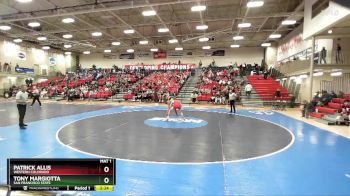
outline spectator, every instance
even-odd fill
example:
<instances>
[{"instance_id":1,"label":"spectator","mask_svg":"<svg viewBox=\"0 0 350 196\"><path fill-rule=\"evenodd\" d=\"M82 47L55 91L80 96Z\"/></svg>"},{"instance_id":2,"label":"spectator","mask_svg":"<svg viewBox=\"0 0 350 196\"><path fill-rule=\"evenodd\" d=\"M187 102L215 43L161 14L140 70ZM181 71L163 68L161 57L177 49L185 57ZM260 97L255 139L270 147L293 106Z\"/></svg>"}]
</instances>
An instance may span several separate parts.
<instances>
[{"instance_id":1,"label":"spectator","mask_svg":"<svg viewBox=\"0 0 350 196\"><path fill-rule=\"evenodd\" d=\"M281 97L281 91L278 87L278 89L276 89L275 93L274 96L275 94L275 99L280 99Z\"/></svg>"},{"instance_id":2,"label":"spectator","mask_svg":"<svg viewBox=\"0 0 350 196\"><path fill-rule=\"evenodd\" d=\"M337 98L337 96L334 91L333 92L332 90L330 95L332 99L335 98Z\"/></svg>"},{"instance_id":3,"label":"spectator","mask_svg":"<svg viewBox=\"0 0 350 196\"><path fill-rule=\"evenodd\" d=\"M252 89L253 88L251 84L249 82L245 87L246 96L249 98L250 98Z\"/></svg>"},{"instance_id":4,"label":"spectator","mask_svg":"<svg viewBox=\"0 0 350 196\"><path fill-rule=\"evenodd\" d=\"M192 103L195 103L197 100L197 96L196 92L192 92L191 96L192 100Z\"/></svg>"},{"instance_id":5,"label":"spectator","mask_svg":"<svg viewBox=\"0 0 350 196\"><path fill-rule=\"evenodd\" d=\"M345 100L344 102L344 106L343 104L341 114L343 116L345 121L349 121L350 113L350 104L349 100Z\"/></svg>"},{"instance_id":6,"label":"spectator","mask_svg":"<svg viewBox=\"0 0 350 196\"><path fill-rule=\"evenodd\" d=\"M344 92L340 91L339 92L337 97L340 98L344 98Z\"/></svg>"},{"instance_id":7,"label":"spectator","mask_svg":"<svg viewBox=\"0 0 350 196\"><path fill-rule=\"evenodd\" d=\"M264 78L266 81L268 77L268 73L266 69L263 74L264 74Z\"/></svg>"},{"instance_id":8,"label":"spectator","mask_svg":"<svg viewBox=\"0 0 350 196\"><path fill-rule=\"evenodd\" d=\"M327 53L327 49L326 51L325 47L323 47L320 53L320 63L321 65L323 60L324 64L327 64L326 59Z\"/></svg>"},{"instance_id":9,"label":"spectator","mask_svg":"<svg viewBox=\"0 0 350 196\"><path fill-rule=\"evenodd\" d=\"M312 108L312 104L307 102L305 99L303 102L303 104L301 104L301 107L302 117L309 118L309 114Z\"/></svg>"}]
</instances>

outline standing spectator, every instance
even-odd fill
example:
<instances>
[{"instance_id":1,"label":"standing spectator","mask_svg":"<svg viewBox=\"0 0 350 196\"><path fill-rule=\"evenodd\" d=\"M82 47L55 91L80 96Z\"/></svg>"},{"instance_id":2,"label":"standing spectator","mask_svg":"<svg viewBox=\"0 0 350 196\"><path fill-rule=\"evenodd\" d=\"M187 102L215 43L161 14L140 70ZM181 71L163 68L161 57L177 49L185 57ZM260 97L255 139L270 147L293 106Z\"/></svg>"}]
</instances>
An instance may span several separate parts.
<instances>
[{"instance_id":1,"label":"standing spectator","mask_svg":"<svg viewBox=\"0 0 350 196\"><path fill-rule=\"evenodd\" d=\"M24 119L26 111L27 104L28 98L27 87L26 85L22 85L21 88L21 90L16 94L16 98L17 106L19 114L19 126L21 129L25 129L27 125L24 123Z\"/></svg>"},{"instance_id":2,"label":"standing spectator","mask_svg":"<svg viewBox=\"0 0 350 196\"><path fill-rule=\"evenodd\" d=\"M342 49L339 43L337 44L336 57L336 64L343 64L343 63L342 50L341 52Z\"/></svg>"},{"instance_id":3,"label":"standing spectator","mask_svg":"<svg viewBox=\"0 0 350 196\"><path fill-rule=\"evenodd\" d=\"M251 84L249 82L245 87L246 96L249 98L250 98L252 89L253 88Z\"/></svg>"},{"instance_id":4,"label":"standing spectator","mask_svg":"<svg viewBox=\"0 0 350 196\"><path fill-rule=\"evenodd\" d=\"M320 53L320 63L321 65L323 60L324 64L327 64L326 60L327 54L327 49L326 51L325 47L323 47Z\"/></svg>"},{"instance_id":5,"label":"standing spectator","mask_svg":"<svg viewBox=\"0 0 350 196\"><path fill-rule=\"evenodd\" d=\"M268 73L266 69L264 72L264 78L266 81L268 77Z\"/></svg>"},{"instance_id":6,"label":"standing spectator","mask_svg":"<svg viewBox=\"0 0 350 196\"><path fill-rule=\"evenodd\" d=\"M192 103L195 103L197 99L197 95L196 92L192 92L191 96L192 100Z\"/></svg>"},{"instance_id":7,"label":"standing spectator","mask_svg":"<svg viewBox=\"0 0 350 196\"><path fill-rule=\"evenodd\" d=\"M34 85L32 93L33 95L33 100L31 105L29 106L32 107L36 100L37 101L38 101L40 107L42 107L40 99L40 93L39 89L35 86Z\"/></svg>"},{"instance_id":8,"label":"standing spectator","mask_svg":"<svg viewBox=\"0 0 350 196\"><path fill-rule=\"evenodd\" d=\"M309 114L310 112L309 107L310 103L309 103L305 100L304 100L300 107L302 115L302 117L309 118Z\"/></svg>"},{"instance_id":9,"label":"standing spectator","mask_svg":"<svg viewBox=\"0 0 350 196\"><path fill-rule=\"evenodd\" d=\"M234 113L236 113L235 105L235 101L237 97L236 93L235 92L231 90L229 94L230 111L231 114L233 109Z\"/></svg>"}]
</instances>

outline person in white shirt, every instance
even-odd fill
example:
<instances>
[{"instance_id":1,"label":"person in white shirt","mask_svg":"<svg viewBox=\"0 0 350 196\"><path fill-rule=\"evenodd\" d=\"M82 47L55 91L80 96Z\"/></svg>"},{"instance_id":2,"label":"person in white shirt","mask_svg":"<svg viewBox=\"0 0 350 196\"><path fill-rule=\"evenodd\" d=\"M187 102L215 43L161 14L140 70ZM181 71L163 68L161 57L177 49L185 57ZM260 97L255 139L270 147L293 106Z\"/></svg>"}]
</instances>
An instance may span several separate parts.
<instances>
[{"instance_id":1,"label":"person in white shirt","mask_svg":"<svg viewBox=\"0 0 350 196\"><path fill-rule=\"evenodd\" d=\"M23 122L24 120L25 115L26 111L27 104L28 98L27 87L26 85L22 85L21 88L21 90L16 94L16 98L17 106L19 114L19 126L21 129L25 129L27 125Z\"/></svg>"},{"instance_id":2,"label":"person in white shirt","mask_svg":"<svg viewBox=\"0 0 350 196\"><path fill-rule=\"evenodd\" d=\"M231 92L230 90L229 96L230 110L231 108L230 113L232 113L232 110L235 114L236 112L235 105L235 101L237 97L237 94L232 90Z\"/></svg>"},{"instance_id":3,"label":"person in white shirt","mask_svg":"<svg viewBox=\"0 0 350 196\"><path fill-rule=\"evenodd\" d=\"M31 105L29 106L32 107L36 100L37 101L38 101L40 107L42 107L40 99L40 93L39 88L38 90L36 86L34 86L33 89L32 94L33 92L33 100Z\"/></svg>"},{"instance_id":4,"label":"person in white shirt","mask_svg":"<svg viewBox=\"0 0 350 196\"><path fill-rule=\"evenodd\" d=\"M251 92L253 87L252 86L249 82L245 87L246 96L249 98L250 98Z\"/></svg>"}]
</instances>

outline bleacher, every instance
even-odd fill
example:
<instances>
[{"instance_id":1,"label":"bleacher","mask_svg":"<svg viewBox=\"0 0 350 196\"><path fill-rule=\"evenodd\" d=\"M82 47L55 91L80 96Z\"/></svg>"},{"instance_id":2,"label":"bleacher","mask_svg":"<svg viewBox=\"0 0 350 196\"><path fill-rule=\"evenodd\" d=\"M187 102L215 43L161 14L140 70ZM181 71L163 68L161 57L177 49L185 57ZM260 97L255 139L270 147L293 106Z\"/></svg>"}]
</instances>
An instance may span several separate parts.
<instances>
[{"instance_id":1,"label":"bleacher","mask_svg":"<svg viewBox=\"0 0 350 196\"><path fill-rule=\"evenodd\" d=\"M179 83L182 78L185 82L186 81L190 75L190 72L188 71L181 72L179 71L165 72L157 71L144 78L138 83L134 86L133 87L132 92L127 93L123 96L124 100L134 100L136 95L142 93L146 92L149 90L151 90L157 93L159 92L168 93L171 95L176 96L179 92L183 84ZM152 97L153 101L155 99L155 95L153 92Z\"/></svg>"},{"instance_id":2,"label":"bleacher","mask_svg":"<svg viewBox=\"0 0 350 196\"><path fill-rule=\"evenodd\" d=\"M289 95L288 91L278 82L273 79L274 78L269 77L265 80L262 75L252 75L247 77L249 81L257 93L264 102L269 102L279 100L283 100L288 101L292 98ZM280 89L281 95L281 97L277 98L275 98L275 93L277 89Z\"/></svg>"},{"instance_id":3,"label":"bleacher","mask_svg":"<svg viewBox=\"0 0 350 196\"><path fill-rule=\"evenodd\" d=\"M315 108L315 112L311 112L310 115L312 117L318 119L318 121L326 124L331 125L342 123L341 120L339 120L340 113L346 99L347 101L350 97L350 94L347 94L343 97L345 98L333 98L331 102L330 102L325 106L318 106Z\"/></svg>"}]
</instances>

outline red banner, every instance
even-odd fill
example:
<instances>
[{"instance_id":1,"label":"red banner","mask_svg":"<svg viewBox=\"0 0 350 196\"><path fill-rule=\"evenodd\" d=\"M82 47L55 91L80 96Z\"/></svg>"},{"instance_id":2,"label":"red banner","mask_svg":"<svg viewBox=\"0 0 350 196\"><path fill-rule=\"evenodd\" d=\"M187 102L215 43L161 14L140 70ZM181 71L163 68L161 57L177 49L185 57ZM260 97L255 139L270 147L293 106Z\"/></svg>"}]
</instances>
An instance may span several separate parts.
<instances>
[{"instance_id":1,"label":"red banner","mask_svg":"<svg viewBox=\"0 0 350 196\"><path fill-rule=\"evenodd\" d=\"M196 68L196 64L167 64L149 65L141 65L137 64L139 65L125 65L125 68L128 69L134 70L135 69L140 69L144 68L146 70L188 70Z\"/></svg>"},{"instance_id":2,"label":"red banner","mask_svg":"<svg viewBox=\"0 0 350 196\"><path fill-rule=\"evenodd\" d=\"M153 55L154 59L160 59L167 58L167 52L154 52Z\"/></svg>"}]
</instances>

